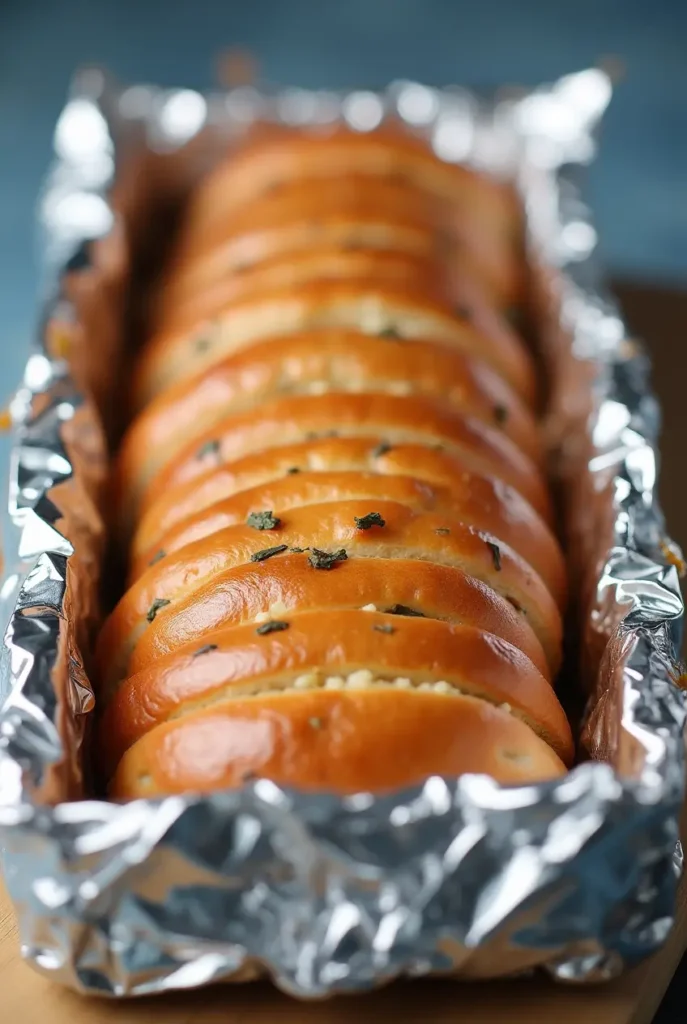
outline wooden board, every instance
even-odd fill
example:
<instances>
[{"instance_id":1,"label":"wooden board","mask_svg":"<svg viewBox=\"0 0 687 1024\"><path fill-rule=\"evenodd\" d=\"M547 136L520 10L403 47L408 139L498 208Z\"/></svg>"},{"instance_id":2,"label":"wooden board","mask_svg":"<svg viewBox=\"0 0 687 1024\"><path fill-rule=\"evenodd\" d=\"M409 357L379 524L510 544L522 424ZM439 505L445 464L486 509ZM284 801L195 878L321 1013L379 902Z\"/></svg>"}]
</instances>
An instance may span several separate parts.
<instances>
[{"instance_id":1,"label":"wooden board","mask_svg":"<svg viewBox=\"0 0 687 1024\"><path fill-rule=\"evenodd\" d=\"M4 890L0 889L0 1021L4 1024L202 1024L366 1024L373 1021L417 1021L426 1024L535 1024L580 1024L650 1024L687 944L687 887L682 885L676 924L663 951L622 978L605 985L575 989L561 987L542 979L503 983L466 984L455 981L398 982L377 993L306 1005L289 999L265 984L226 985L164 997L115 1002L77 996L43 978L22 962L13 914Z\"/></svg>"}]
</instances>

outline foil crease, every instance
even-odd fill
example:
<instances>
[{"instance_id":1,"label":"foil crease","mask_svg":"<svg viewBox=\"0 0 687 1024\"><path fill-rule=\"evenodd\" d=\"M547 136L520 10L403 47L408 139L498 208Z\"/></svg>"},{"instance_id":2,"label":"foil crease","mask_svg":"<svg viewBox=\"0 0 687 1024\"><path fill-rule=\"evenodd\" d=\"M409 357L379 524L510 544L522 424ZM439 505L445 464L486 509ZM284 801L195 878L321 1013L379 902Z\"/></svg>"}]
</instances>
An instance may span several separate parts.
<instances>
[{"instance_id":1,"label":"foil crease","mask_svg":"<svg viewBox=\"0 0 687 1024\"><path fill-rule=\"evenodd\" d=\"M596 233L577 186L578 170L595 156L595 130L612 93L608 75L593 68L532 92L484 99L460 89L436 90L405 81L381 93L258 92L247 87L216 95L143 86L120 89L95 70L78 75L55 132L56 159L38 209L50 299L13 411L5 575L0 597L6 630L0 679L0 834L6 883L18 913L23 956L41 972L78 990L116 996L135 995L267 974L286 992L305 998L370 988L396 976L448 973L466 977L496 975L505 952L514 971L541 965L561 981L593 981L612 976L657 949L671 927L681 857L677 822L683 798L685 695L676 683L683 611L678 581L679 554L666 538L656 496L658 409L648 387L647 360L603 290L595 267ZM286 791L262 779L239 791L115 804L82 798L81 739L94 700L76 648L65 641L65 625L80 605L70 598L70 564L80 556L80 531L93 531L97 467L84 484L64 429L81 414L94 452L100 447L99 430L61 360L48 353L44 325L56 316L68 323L73 314L60 286L62 270L84 259L84 241L107 236L114 226L110 194L119 148L134 143L160 151L176 149L210 124L236 133L256 116L296 124L343 118L359 131L370 130L389 110L429 132L439 155L517 176L526 207L532 263L539 268L543 333L554 382L550 427L568 512L568 542L577 555L582 622L580 677L590 695L582 740L592 758L562 780L541 786L501 787L486 777L438 778L389 796L337 798ZM67 531L60 497L76 484Z\"/></svg>"}]
</instances>

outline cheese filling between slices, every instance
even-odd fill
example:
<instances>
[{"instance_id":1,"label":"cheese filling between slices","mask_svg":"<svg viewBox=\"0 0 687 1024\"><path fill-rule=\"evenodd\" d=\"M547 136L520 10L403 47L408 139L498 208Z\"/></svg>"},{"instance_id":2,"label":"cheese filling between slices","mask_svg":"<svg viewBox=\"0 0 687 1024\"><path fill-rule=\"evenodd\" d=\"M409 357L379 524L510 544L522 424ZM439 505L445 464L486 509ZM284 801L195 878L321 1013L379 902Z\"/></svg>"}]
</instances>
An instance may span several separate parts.
<instances>
[{"instance_id":1,"label":"cheese filling between slices","mask_svg":"<svg viewBox=\"0 0 687 1024\"><path fill-rule=\"evenodd\" d=\"M179 718L200 708L247 698L314 690L341 691L380 689L413 690L425 693L429 692L446 696L469 696L484 700L509 714L513 711L509 704L489 700L487 695L480 695L467 692L445 680L414 682L409 677L395 676L384 677L368 669L357 669L342 675L327 675L323 670L313 669L289 679L272 680L265 678L234 685L227 689L219 689L195 701L187 702L168 716L169 720Z\"/></svg>"}]
</instances>

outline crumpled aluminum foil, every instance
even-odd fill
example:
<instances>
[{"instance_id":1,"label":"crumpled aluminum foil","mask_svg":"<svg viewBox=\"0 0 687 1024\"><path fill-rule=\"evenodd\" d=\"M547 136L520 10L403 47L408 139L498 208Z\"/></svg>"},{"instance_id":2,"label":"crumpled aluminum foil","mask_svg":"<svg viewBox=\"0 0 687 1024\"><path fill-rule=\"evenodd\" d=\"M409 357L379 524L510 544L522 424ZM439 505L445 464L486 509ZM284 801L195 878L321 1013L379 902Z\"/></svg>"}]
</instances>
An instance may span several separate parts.
<instances>
[{"instance_id":1,"label":"crumpled aluminum foil","mask_svg":"<svg viewBox=\"0 0 687 1024\"><path fill-rule=\"evenodd\" d=\"M528 94L508 94L488 102L462 90L399 83L382 94L358 92L342 96L291 90L269 95L245 88L211 96L139 86L123 90L108 85L98 70L79 75L55 133L56 160L39 208L49 282L55 287L61 270L86 239L105 235L113 223L108 197L118 146L133 139L160 150L178 148L208 123L239 127L259 115L297 124L342 117L360 131L372 129L387 109L430 131L439 155L518 175L526 205L533 262L539 262L552 289L546 354L554 370L554 425L570 512L571 540L587 560L582 646L591 695L583 740L591 754L608 762L588 761L552 785L505 788L484 777L430 778L424 785L380 798L362 795L344 799L287 792L263 779L238 792L137 801L123 806L92 800L64 800L65 735L74 745L70 762L77 777L80 736L94 700L73 653L67 700L58 700L53 679L68 653L61 642L73 545L62 536L55 485L71 481L73 469L62 433L83 403L63 364L37 345L15 400L4 584L0 596L7 626L0 687L0 832L7 886L17 909L24 957L48 976L80 990L118 996L198 986L213 980L268 973L282 989L301 998L364 989L399 975L497 973L502 953L518 951L520 968L543 963L558 980L591 981L611 976L657 949L671 926L678 873L678 815L683 797L684 693L674 684L683 613L677 570L679 555L666 539L656 499L657 407L648 390L646 360L625 329L618 310L601 294L593 263L597 237L575 183L576 173L595 153L594 130L612 94L608 75L593 68ZM579 368L591 371L592 385L579 393L571 384Z\"/></svg>"}]
</instances>

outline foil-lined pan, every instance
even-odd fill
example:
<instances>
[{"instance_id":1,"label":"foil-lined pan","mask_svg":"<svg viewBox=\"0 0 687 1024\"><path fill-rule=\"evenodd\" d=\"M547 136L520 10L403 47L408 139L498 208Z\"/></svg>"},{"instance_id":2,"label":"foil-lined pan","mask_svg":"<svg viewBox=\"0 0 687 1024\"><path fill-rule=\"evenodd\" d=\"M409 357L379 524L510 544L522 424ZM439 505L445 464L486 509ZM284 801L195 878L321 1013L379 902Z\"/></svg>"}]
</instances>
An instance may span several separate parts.
<instances>
[{"instance_id":1,"label":"foil-lined pan","mask_svg":"<svg viewBox=\"0 0 687 1024\"><path fill-rule=\"evenodd\" d=\"M233 90L211 95L141 86L120 89L95 70L78 75L55 132L56 158L38 208L49 297L21 387L13 399L5 576L0 596L6 629L0 688L0 834L6 883L18 913L23 955L36 969L76 989L116 996L148 993L267 974L285 991L302 998L366 989L400 975L446 973L471 978L542 966L561 981L591 981L610 977L658 948L671 927L680 862L678 815L683 799L685 699L677 678L683 611L678 582L681 555L667 539L656 497L658 409L649 389L646 356L627 332L617 307L602 293L594 262L597 236L575 180L596 151L595 131L612 92L606 73L592 68L535 91L485 99L460 89L437 90L401 82L382 93ZM561 489L580 625L572 644L577 685L587 705L581 742L589 758L562 780L539 786L501 787L487 777L431 778L424 784L383 797L304 795L259 779L238 792L178 796L119 805L90 798L84 742L94 701L84 664L98 614L96 594L105 547L102 513L108 459L102 424L108 415L61 359L59 332L81 337L85 359L100 368L100 396L112 392L118 349L107 318L96 332L83 329L69 271L95 307L116 288L125 247L137 245L116 197L129 155L145 153L161 162L214 133L229 139L257 118L303 125L341 118L362 132L390 113L429 134L439 155L516 178L526 206L536 316L553 387L547 426ZM106 274L90 283L86 242L98 238Z\"/></svg>"}]
</instances>

